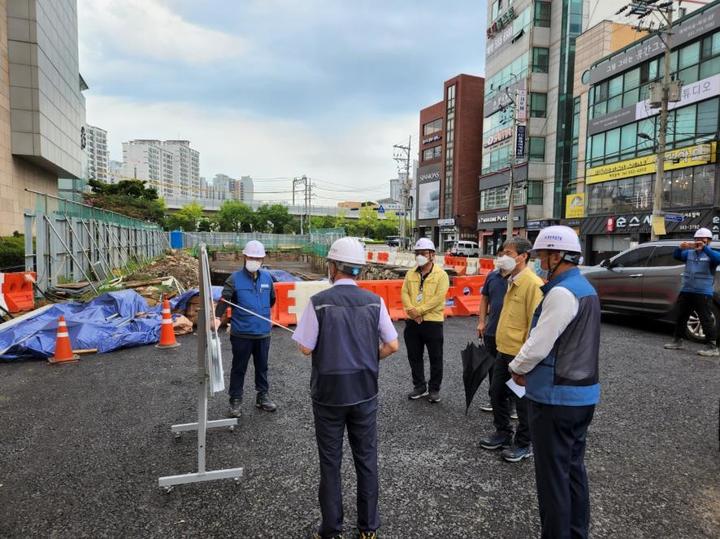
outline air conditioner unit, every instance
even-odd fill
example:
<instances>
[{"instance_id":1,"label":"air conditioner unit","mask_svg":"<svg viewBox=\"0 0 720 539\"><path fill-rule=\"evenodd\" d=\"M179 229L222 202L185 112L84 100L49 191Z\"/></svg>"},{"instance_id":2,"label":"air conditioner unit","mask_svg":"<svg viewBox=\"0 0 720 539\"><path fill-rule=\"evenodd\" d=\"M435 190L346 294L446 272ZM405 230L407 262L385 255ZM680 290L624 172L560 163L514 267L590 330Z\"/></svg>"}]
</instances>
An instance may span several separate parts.
<instances>
[{"instance_id":1,"label":"air conditioner unit","mask_svg":"<svg viewBox=\"0 0 720 539\"><path fill-rule=\"evenodd\" d=\"M648 103L651 108L657 108L661 107L663 90L663 84L658 82L659 83L653 83L648 86Z\"/></svg>"}]
</instances>

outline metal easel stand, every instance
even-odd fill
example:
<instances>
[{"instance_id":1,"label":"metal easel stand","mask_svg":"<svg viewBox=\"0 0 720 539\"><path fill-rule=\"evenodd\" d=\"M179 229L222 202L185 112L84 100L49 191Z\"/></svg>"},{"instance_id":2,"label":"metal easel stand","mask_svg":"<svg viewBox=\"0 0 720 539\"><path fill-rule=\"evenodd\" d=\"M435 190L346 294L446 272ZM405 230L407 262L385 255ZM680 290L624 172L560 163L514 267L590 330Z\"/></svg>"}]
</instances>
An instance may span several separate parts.
<instances>
[{"instance_id":1,"label":"metal easel stand","mask_svg":"<svg viewBox=\"0 0 720 539\"><path fill-rule=\"evenodd\" d=\"M228 427L232 432L237 424L237 419L208 420L208 396L210 392L210 377L212 372L214 377L213 390L218 391L218 383L224 385L219 347L214 348L218 341L212 337L209 323L213 315L212 310L209 265L205 245L201 243L199 260L200 286L200 309L198 316L198 422L174 425L170 428L177 440L183 432L198 431L198 471L194 473L162 477L158 481L158 486L168 492L176 485L209 481L221 479L233 479L238 483L243 474L243 467L236 468L207 471L205 454L206 436L207 429Z\"/></svg>"}]
</instances>

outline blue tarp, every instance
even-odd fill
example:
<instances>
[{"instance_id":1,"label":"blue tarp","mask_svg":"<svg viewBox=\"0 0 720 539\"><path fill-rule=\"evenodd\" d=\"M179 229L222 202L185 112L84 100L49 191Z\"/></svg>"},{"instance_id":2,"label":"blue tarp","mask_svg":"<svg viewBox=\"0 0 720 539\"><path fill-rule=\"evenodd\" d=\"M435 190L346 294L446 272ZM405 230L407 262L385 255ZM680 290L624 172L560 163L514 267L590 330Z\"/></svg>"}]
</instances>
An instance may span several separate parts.
<instances>
[{"instance_id":1,"label":"blue tarp","mask_svg":"<svg viewBox=\"0 0 720 539\"><path fill-rule=\"evenodd\" d=\"M161 315L161 304L150 308L145 299L132 289L102 294L88 303L63 303L54 305L49 309L4 330L0 329L0 359L11 360L26 358L48 358L54 354L58 321L59 315L64 315L68 326L72 348L76 350L96 348L100 353L109 352L122 348L151 344L159 341ZM196 288L172 299L171 308L185 309L190 298L199 293ZM218 301L223 287L213 287L213 298ZM136 318L137 313L146 313L142 318Z\"/></svg>"},{"instance_id":2,"label":"blue tarp","mask_svg":"<svg viewBox=\"0 0 720 539\"><path fill-rule=\"evenodd\" d=\"M301 281L302 279L286 271L282 270L270 269L269 272L274 282L294 282Z\"/></svg>"}]
</instances>

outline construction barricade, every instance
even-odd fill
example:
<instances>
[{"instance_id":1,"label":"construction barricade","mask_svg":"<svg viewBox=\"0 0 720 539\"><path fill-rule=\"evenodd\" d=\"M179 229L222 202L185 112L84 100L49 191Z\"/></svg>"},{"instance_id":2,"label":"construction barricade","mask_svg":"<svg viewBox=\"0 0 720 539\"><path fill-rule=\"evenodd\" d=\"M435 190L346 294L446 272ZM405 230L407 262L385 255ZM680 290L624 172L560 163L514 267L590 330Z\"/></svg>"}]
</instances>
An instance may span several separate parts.
<instances>
[{"instance_id":1,"label":"construction barricade","mask_svg":"<svg viewBox=\"0 0 720 539\"><path fill-rule=\"evenodd\" d=\"M36 280L36 274L33 272L16 272L14 273L0 273L0 306L13 314L27 311L31 311L35 308L33 284Z\"/></svg>"}]
</instances>

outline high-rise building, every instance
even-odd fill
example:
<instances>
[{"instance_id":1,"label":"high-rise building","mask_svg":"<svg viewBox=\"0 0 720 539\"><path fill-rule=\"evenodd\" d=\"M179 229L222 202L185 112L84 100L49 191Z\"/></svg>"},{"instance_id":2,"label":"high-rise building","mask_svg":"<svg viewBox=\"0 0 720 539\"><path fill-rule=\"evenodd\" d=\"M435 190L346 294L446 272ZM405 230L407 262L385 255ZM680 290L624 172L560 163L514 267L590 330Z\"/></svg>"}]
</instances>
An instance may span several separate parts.
<instances>
[{"instance_id":1,"label":"high-rise building","mask_svg":"<svg viewBox=\"0 0 720 539\"><path fill-rule=\"evenodd\" d=\"M108 183L115 184L124 179L122 175L123 163L119 161L113 160L109 160L108 165Z\"/></svg>"},{"instance_id":2,"label":"high-rise building","mask_svg":"<svg viewBox=\"0 0 720 539\"><path fill-rule=\"evenodd\" d=\"M163 141L152 139L138 139L123 143L123 164L122 175L129 178L134 178L145 180L149 186L156 188L160 196L187 199L195 198L201 195L199 168L199 152L189 147L191 142L184 140L175 140Z\"/></svg>"},{"instance_id":3,"label":"high-rise building","mask_svg":"<svg viewBox=\"0 0 720 539\"><path fill-rule=\"evenodd\" d=\"M96 126L86 125L85 131L86 141L85 151L87 155L87 179L94 179L108 183L109 165L109 155L107 145L107 131Z\"/></svg>"},{"instance_id":4,"label":"high-rise building","mask_svg":"<svg viewBox=\"0 0 720 539\"><path fill-rule=\"evenodd\" d=\"M452 242L462 239L476 240L477 234L478 180L482 163L482 133L484 78L461 74L444 82L443 100L420 111L420 136L419 163L414 190L415 196L415 212L418 234L433 239L439 250L445 251L452 246Z\"/></svg>"},{"instance_id":5,"label":"high-rise building","mask_svg":"<svg viewBox=\"0 0 720 539\"><path fill-rule=\"evenodd\" d=\"M254 200L254 183L251 176L242 176L239 181L240 192L239 193L239 199L247 204L251 204Z\"/></svg>"},{"instance_id":6,"label":"high-rise building","mask_svg":"<svg viewBox=\"0 0 720 539\"><path fill-rule=\"evenodd\" d=\"M78 48L77 6L75 0L0 0L0 71L4 74L0 83L0 165L3 171L0 175L0 235L10 234L14 231L23 231L24 212L35 207L34 196L24 190L28 188L52 195L58 195L60 178L66 178L70 184L83 177L83 136L85 121L85 99L81 91L87 88L79 72Z\"/></svg>"}]
</instances>

